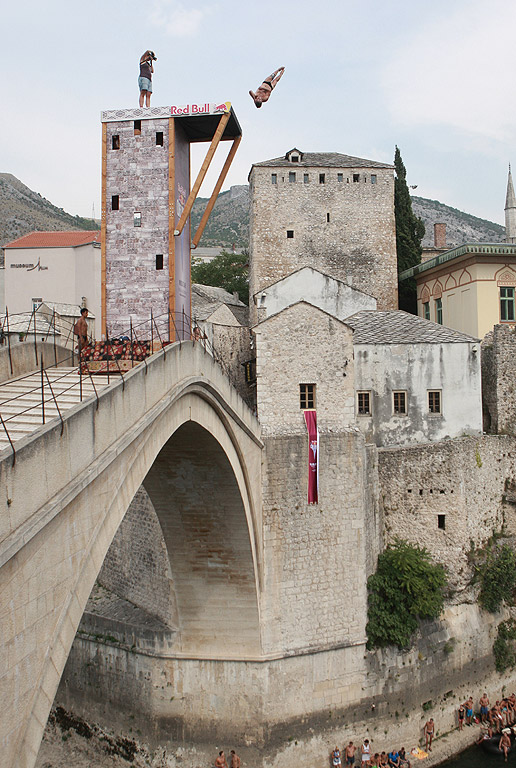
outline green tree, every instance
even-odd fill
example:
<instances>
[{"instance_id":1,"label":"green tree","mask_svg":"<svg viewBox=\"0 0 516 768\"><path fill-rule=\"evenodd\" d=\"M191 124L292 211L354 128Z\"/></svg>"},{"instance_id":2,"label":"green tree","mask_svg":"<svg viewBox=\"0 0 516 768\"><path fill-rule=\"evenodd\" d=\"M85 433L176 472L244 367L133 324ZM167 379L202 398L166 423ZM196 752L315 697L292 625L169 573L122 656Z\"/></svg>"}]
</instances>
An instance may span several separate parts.
<instances>
[{"instance_id":1,"label":"green tree","mask_svg":"<svg viewBox=\"0 0 516 768\"><path fill-rule=\"evenodd\" d=\"M394 203L395 207L396 235L398 274L403 271L420 263L422 250L421 244L425 231L424 222L413 213L411 199L406 180L406 169L399 149L396 145L394 163L396 176L395 183ZM417 315L416 283L413 278L399 283L399 308Z\"/></svg>"},{"instance_id":2,"label":"green tree","mask_svg":"<svg viewBox=\"0 0 516 768\"><path fill-rule=\"evenodd\" d=\"M479 603L483 608L492 613L499 610L504 600L509 604L513 604L513 595L516 585L516 557L512 549L506 544L499 548L494 544L488 548L485 561L478 569L478 573L481 587L479 597Z\"/></svg>"},{"instance_id":3,"label":"green tree","mask_svg":"<svg viewBox=\"0 0 516 768\"><path fill-rule=\"evenodd\" d=\"M443 567L433 563L430 555L427 550L397 538L378 558L377 571L368 580L368 620L366 631L368 638L367 645L369 649L391 645L396 645L400 648L407 648L420 620L429 620L438 618L443 607L446 578Z\"/></svg>"},{"instance_id":4,"label":"green tree","mask_svg":"<svg viewBox=\"0 0 516 768\"><path fill-rule=\"evenodd\" d=\"M240 300L247 304L249 299L249 273L248 255L245 251L241 254L236 254L229 252L223 251L209 263L195 263L195 256L192 262L192 282L210 286L221 287L231 293L238 292Z\"/></svg>"}]
</instances>

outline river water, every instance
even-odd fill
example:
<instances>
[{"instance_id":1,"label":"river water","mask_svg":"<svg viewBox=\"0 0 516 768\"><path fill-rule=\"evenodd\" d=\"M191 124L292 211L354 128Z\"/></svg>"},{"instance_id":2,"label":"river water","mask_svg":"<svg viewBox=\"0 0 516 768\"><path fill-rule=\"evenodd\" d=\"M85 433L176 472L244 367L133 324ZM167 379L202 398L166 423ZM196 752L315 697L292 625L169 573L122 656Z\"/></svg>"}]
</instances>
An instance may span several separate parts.
<instances>
[{"instance_id":1,"label":"river water","mask_svg":"<svg viewBox=\"0 0 516 768\"><path fill-rule=\"evenodd\" d=\"M477 746L473 746L464 752L459 756L443 764L443 768L488 768L492 765L495 768L499 766L500 768L505 765L502 754L499 756L488 754ZM508 761L506 765L516 767L516 750L513 746L512 753L509 753ZM423 768L425 760L420 762L421 768ZM415 764L419 765L418 760Z\"/></svg>"}]
</instances>

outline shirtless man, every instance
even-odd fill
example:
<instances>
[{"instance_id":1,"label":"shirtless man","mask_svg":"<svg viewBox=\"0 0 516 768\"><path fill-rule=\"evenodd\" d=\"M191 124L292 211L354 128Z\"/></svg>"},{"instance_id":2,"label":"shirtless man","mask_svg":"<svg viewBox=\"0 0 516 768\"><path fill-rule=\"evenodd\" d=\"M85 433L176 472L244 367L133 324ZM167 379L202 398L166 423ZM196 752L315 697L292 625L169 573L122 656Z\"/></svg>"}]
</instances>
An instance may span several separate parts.
<instances>
[{"instance_id":1,"label":"shirtless man","mask_svg":"<svg viewBox=\"0 0 516 768\"><path fill-rule=\"evenodd\" d=\"M215 768L228 768L227 762L225 756L224 751L220 751L218 756L215 761Z\"/></svg>"},{"instance_id":2,"label":"shirtless man","mask_svg":"<svg viewBox=\"0 0 516 768\"><path fill-rule=\"evenodd\" d=\"M285 70L285 67L280 67L267 78L262 83L257 89L255 94L251 89L249 93L254 102L256 107L260 109L264 102L268 101L273 90L281 78Z\"/></svg>"},{"instance_id":3,"label":"shirtless man","mask_svg":"<svg viewBox=\"0 0 516 768\"><path fill-rule=\"evenodd\" d=\"M241 762L240 757L236 754L235 750L231 750L230 764L230 768L240 768L241 766Z\"/></svg>"},{"instance_id":4,"label":"shirtless man","mask_svg":"<svg viewBox=\"0 0 516 768\"><path fill-rule=\"evenodd\" d=\"M484 724L487 720L489 709L489 699L486 692L485 692L479 700L481 719Z\"/></svg>"},{"instance_id":5,"label":"shirtless man","mask_svg":"<svg viewBox=\"0 0 516 768\"><path fill-rule=\"evenodd\" d=\"M345 749L345 760L347 766L353 766L355 761L355 757L356 747L351 740Z\"/></svg>"},{"instance_id":6,"label":"shirtless man","mask_svg":"<svg viewBox=\"0 0 516 768\"><path fill-rule=\"evenodd\" d=\"M468 700L465 702L466 714L466 723L468 726L472 725L473 711L473 698L470 696Z\"/></svg>"},{"instance_id":7,"label":"shirtless man","mask_svg":"<svg viewBox=\"0 0 516 768\"><path fill-rule=\"evenodd\" d=\"M499 748L504 754L504 759L506 763L507 761L508 752L511 747L511 740L509 734L505 732L503 732L499 742Z\"/></svg>"},{"instance_id":8,"label":"shirtless man","mask_svg":"<svg viewBox=\"0 0 516 768\"><path fill-rule=\"evenodd\" d=\"M431 746L435 730L435 725L432 717L425 723L424 730L425 739L426 747L426 751L432 751Z\"/></svg>"},{"instance_id":9,"label":"shirtless man","mask_svg":"<svg viewBox=\"0 0 516 768\"><path fill-rule=\"evenodd\" d=\"M88 309L84 307L81 310L81 316L77 321L74 326L74 333L78 339L78 351L80 355L82 349L87 345L88 341L88 324L87 326Z\"/></svg>"}]
</instances>

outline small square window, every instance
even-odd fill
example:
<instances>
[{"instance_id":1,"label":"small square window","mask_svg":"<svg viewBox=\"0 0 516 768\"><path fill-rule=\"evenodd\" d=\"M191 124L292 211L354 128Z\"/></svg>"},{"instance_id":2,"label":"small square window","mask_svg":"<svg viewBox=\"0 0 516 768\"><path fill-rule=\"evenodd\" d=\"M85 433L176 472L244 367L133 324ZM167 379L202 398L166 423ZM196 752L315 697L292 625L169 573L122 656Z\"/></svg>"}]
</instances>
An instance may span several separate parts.
<instances>
[{"instance_id":1,"label":"small square window","mask_svg":"<svg viewBox=\"0 0 516 768\"><path fill-rule=\"evenodd\" d=\"M428 391L428 404L429 412L433 414L442 414L441 391L439 390L436 391Z\"/></svg>"},{"instance_id":2,"label":"small square window","mask_svg":"<svg viewBox=\"0 0 516 768\"><path fill-rule=\"evenodd\" d=\"M294 162L298 162L299 160L299 156L295 155L292 155L291 157L291 161Z\"/></svg>"},{"instance_id":3,"label":"small square window","mask_svg":"<svg viewBox=\"0 0 516 768\"><path fill-rule=\"evenodd\" d=\"M134 223L134 227L141 227L141 223L142 217L141 212L134 212L134 217L133 219Z\"/></svg>"},{"instance_id":4,"label":"small square window","mask_svg":"<svg viewBox=\"0 0 516 768\"><path fill-rule=\"evenodd\" d=\"M405 391L393 391L393 414L407 414L407 400Z\"/></svg>"},{"instance_id":5,"label":"small square window","mask_svg":"<svg viewBox=\"0 0 516 768\"><path fill-rule=\"evenodd\" d=\"M306 410L315 408L315 400L316 384L300 384L300 409Z\"/></svg>"},{"instance_id":6,"label":"small square window","mask_svg":"<svg viewBox=\"0 0 516 768\"><path fill-rule=\"evenodd\" d=\"M118 135L113 135L112 138L112 149L115 150L119 150L120 148L120 136Z\"/></svg>"},{"instance_id":7,"label":"small square window","mask_svg":"<svg viewBox=\"0 0 516 768\"><path fill-rule=\"evenodd\" d=\"M164 263L163 254L156 254L156 270L163 270Z\"/></svg>"},{"instance_id":8,"label":"small square window","mask_svg":"<svg viewBox=\"0 0 516 768\"><path fill-rule=\"evenodd\" d=\"M371 400L369 391L361 391L357 393L357 410L359 415L371 415Z\"/></svg>"},{"instance_id":9,"label":"small square window","mask_svg":"<svg viewBox=\"0 0 516 768\"><path fill-rule=\"evenodd\" d=\"M141 120L135 120L134 123L134 135L141 135Z\"/></svg>"},{"instance_id":10,"label":"small square window","mask_svg":"<svg viewBox=\"0 0 516 768\"><path fill-rule=\"evenodd\" d=\"M304 184L309 183L309 175L308 173L304 173L303 178L303 182L306 183Z\"/></svg>"},{"instance_id":11,"label":"small square window","mask_svg":"<svg viewBox=\"0 0 516 768\"><path fill-rule=\"evenodd\" d=\"M112 210L114 211L118 211L119 209L119 195L113 195L112 198Z\"/></svg>"},{"instance_id":12,"label":"small square window","mask_svg":"<svg viewBox=\"0 0 516 768\"><path fill-rule=\"evenodd\" d=\"M296 173L294 172L289 172L289 183L295 183L296 181Z\"/></svg>"},{"instance_id":13,"label":"small square window","mask_svg":"<svg viewBox=\"0 0 516 768\"><path fill-rule=\"evenodd\" d=\"M344 173L338 173L337 176L337 180L339 183L343 182L344 177L343 174Z\"/></svg>"},{"instance_id":14,"label":"small square window","mask_svg":"<svg viewBox=\"0 0 516 768\"><path fill-rule=\"evenodd\" d=\"M445 518L446 518L445 514L438 514L438 528L442 530L445 530Z\"/></svg>"},{"instance_id":15,"label":"small square window","mask_svg":"<svg viewBox=\"0 0 516 768\"><path fill-rule=\"evenodd\" d=\"M289 239L293 239L294 237L294 231L292 230L287 230L286 235L288 240Z\"/></svg>"},{"instance_id":16,"label":"small square window","mask_svg":"<svg viewBox=\"0 0 516 768\"><path fill-rule=\"evenodd\" d=\"M277 175L276 173L272 173L271 176L271 183L274 185L278 184L277 183Z\"/></svg>"},{"instance_id":17,"label":"small square window","mask_svg":"<svg viewBox=\"0 0 516 768\"><path fill-rule=\"evenodd\" d=\"M164 144L164 136L163 132L156 132L156 145L159 146L163 146Z\"/></svg>"},{"instance_id":18,"label":"small square window","mask_svg":"<svg viewBox=\"0 0 516 768\"><path fill-rule=\"evenodd\" d=\"M320 174L319 175L319 183L321 184L325 184L325 175L326 174L322 173Z\"/></svg>"},{"instance_id":19,"label":"small square window","mask_svg":"<svg viewBox=\"0 0 516 768\"><path fill-rule=\"evenodd\" d=\"M355 182L355 183L360 181L360 174L353 174L353 182Z\"/></svg>"},{"instance_id":20,"label":"small square window","mask_svg":"<svg viewBox=\"0 0 516 768\"><path fill-rule=\"evenodd\" d=\"M377 175L373 174L372 176L371 174L371 184L376 184L377 182Z\"/></svg>"}]
</instances>

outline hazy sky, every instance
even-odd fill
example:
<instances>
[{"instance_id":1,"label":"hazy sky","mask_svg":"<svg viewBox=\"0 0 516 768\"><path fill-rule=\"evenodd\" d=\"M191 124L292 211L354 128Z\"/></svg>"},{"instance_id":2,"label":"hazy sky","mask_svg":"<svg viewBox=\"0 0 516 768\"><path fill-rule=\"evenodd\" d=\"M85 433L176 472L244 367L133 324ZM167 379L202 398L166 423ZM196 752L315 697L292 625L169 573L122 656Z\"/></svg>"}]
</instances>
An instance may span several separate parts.
<instances>
[{"instance_id":1,"label":"hazy sky","mask_svg":"<svg viewBox=\"0 0 516 768\"><path fill-rule=\"evenodd\" d=\"M337 152L392 163L395 143L400 147L411 184L418 185L415 194L435 199L481 217L503 223L508 162L516 163L516 118L514 48L516 4L513 0L307 0L247 3L242 0L154 0L22 1L4 1L1 12L4 97L0 127L0 172L8 172L70 213L89 216L100 213L100 110L138 105L139 56L149 47L157 53L152 106L230 100L243 129L243 139L224 188L245 182L252 163L283 155L294 146L304 151ZM268 103L257 111L248 95L272 70L285 65L286 73ZM223 164L222 154L213 162Z\"/></svg>"}]
</instances>

